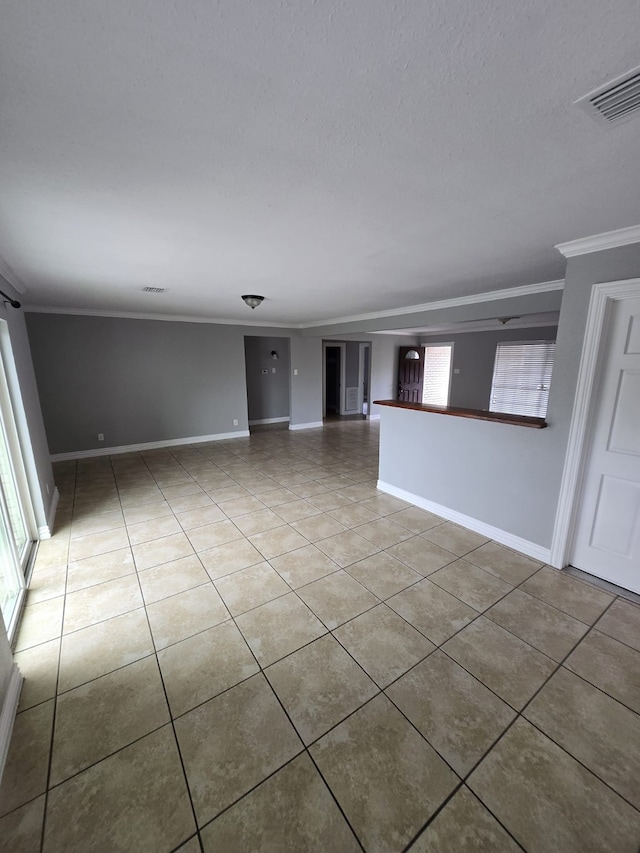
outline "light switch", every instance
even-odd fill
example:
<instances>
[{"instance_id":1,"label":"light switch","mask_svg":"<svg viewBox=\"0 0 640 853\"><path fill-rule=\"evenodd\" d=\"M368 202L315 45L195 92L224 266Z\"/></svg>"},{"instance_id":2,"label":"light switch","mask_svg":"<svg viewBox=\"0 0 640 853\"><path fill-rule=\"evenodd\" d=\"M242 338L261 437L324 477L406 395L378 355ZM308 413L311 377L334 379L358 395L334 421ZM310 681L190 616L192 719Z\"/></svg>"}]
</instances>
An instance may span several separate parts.
<instances>
[{"instance_id":1,"label":"light switch","mask_svg":"<svg viewBox=\"0 0 640 853\"><path fill-rule=\"evenodd\" d=\"M296 376L298 375L298 369L294 369L293 373L295 377Z\"/></svg>"},{"instance_id":2,"label":"light switch","mask_svg":"<svg viewBox=\"0 0 640 853\"><path fill-rule=\"evenodd\" d=\"M458 368L454 368L454 374L460 374L460 369Z\"/></svg>"},{"instance_id":3,"label":"light switch","mask_svg":"<svg viewBox=\"0 0 640 853\"><path fill-rule=\"evenodd\" d=\"M276 373L276 369L274 366L272 369L272 373L274 374Z\"/></svg>"}]
</instances>

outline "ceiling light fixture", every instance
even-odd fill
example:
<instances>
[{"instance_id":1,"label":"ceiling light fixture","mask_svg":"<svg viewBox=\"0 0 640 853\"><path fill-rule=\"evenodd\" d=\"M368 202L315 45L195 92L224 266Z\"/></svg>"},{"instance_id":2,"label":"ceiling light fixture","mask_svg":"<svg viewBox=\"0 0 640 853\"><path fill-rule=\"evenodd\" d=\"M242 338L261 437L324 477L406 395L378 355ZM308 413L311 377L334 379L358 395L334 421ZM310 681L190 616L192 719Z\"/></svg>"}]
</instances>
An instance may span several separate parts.
<instances>
[{"instance_id":1,"label":"ceiling light fixture","mask_svg":"<svg viewBox=\"0 0 640 853\"><path fill-rule=\"evenodd\" d=\"M263 301L264 297L260 295L244 295L241 297L247 305L253 309L259 306Z\"/></svg>"}]
</instances>

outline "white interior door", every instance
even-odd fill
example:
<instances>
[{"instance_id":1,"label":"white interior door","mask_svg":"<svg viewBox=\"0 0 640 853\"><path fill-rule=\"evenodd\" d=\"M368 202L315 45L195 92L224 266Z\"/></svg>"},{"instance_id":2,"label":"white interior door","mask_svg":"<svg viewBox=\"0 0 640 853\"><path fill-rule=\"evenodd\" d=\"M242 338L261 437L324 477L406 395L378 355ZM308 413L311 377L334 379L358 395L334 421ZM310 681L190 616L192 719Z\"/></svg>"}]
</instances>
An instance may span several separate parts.
<instances>
[{"instance_id":1,"label":"white interior door","mask_svg":"<svg viewBox=\"0 0 640 853\"><path fill-rule=\"evenodd\" d=\"M603 341L602 367L592 409L592 429L570 563L574 566L630 590L640 593L640 298L615 300Z\"/></svg>"}]
</instances>

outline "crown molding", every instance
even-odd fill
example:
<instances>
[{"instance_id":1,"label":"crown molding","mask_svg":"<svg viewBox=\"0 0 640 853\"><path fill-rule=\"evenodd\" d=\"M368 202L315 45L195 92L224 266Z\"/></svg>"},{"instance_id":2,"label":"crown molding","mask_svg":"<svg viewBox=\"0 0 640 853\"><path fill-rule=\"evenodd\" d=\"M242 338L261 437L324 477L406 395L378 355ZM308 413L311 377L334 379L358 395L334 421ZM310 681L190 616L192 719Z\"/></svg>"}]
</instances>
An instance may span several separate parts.
<instances>
[{"instance_id":1,"label":"crown molding","mask_svg":"<svg viewBox=\"0 0 640 853\"><path fill-rule=\"evenodd\" d=\"M115 311L92 309L63 308L43 305L23 305L25 312L30 313L37 313L117 318L124 319L150 320L206 324L243 326L250 327L275 328L298 328L295 324L283 322L275 322L204 317L200 316L186 315L158 314L139 312Z\"/></svg>"},{"instance_id":2,"label":"crown molding","mask_svg":"<svg viewBox=\"0 0 640 853\"><path fill-rule=\"evenodd\" d=\"M355 315L334 319L319 320L307 323L278 322L217 318L210 317L92 309L66 308L42 305L24 305L25 312L70 315L106 317L128 319L153 320L194 323L289 329L293 330L314 328L330 325L400 316L409 314L525 296L553 291L562 290L564 286L564 280L550 281L427 303L365 314Z\"/></svg>"},{"instance_id":3,"label":"crown molding","mask_svg":"<svg viewBox=\"0 0 640 853\"><path fill-rule=\"evenodd\" d=\"M300 324L295 327L304 329L322 326L380 319L455 307L526 296L558 290L562 290L564 286L564 280L556 280L545 282L476 294L405 307L374 312Z\"/></svg>"},{"instance_id":4,"label":"crown molding","mask_svg":"<svg viewBox=\"0 0 640 853\"><path fill-rule=\"evenodd\" d=\"M26 292L26 288L20 279L6 261L0 256L0 275L21 295Z\"/></svg>"},{"instance_id":5,"label":"crown molding","mask_svg":"<svg viewBox=\"0 0 640 853\"><path fill-rule=\"evenodd\" d=\"M568 258L589 253L596 252L640 242L640 224L591 236L559 244L554 247L564 256Z\"/></svg>"}]
</instances>

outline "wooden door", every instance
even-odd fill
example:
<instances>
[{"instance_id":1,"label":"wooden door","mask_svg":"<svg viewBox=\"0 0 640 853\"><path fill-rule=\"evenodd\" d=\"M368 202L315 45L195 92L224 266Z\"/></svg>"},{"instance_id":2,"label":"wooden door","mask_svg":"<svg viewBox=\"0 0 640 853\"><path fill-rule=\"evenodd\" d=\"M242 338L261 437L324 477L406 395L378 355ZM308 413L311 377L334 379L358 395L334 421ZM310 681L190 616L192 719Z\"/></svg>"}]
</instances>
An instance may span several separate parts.
<instances>
[{"instance_id":1,"label":"wooden door","mask_svg":"<svg viewBox=\"0 0 640 853\"><path fill-rule=\"evenodd\" d=\"M422 403L424 370L424 347L400 347L399 354L398 381L398 399L405 402Z\"/></svg>"},{"instance_id":2,"label":"wooden door","mask_svg":"<svg viewBox=\"0 0 640 853\"><path fill-rule=\"evenodd\" d=\"M602 358L601 378L594 398L593 413L593 427L586 463L584 481L571 558L571 565L640 594L640 298L630 298L614 302L608 328L604 333L605 348Z\"/></svg>"}]
</instances>

